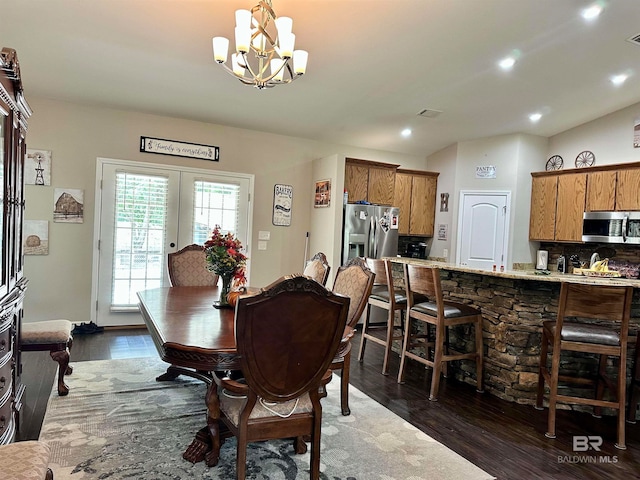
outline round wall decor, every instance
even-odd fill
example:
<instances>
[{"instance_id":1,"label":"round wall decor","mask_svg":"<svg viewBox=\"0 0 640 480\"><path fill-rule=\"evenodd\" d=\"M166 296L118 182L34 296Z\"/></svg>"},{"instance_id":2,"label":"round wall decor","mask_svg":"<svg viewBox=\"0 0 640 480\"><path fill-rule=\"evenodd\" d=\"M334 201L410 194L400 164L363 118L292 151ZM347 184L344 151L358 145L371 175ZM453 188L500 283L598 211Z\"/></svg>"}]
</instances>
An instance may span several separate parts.
<instances>
[{"instance_id":1,"label":"round wall decor","mask_svg":"<svg viewBox=\"0 0 640 480\"><path fill-rule=\"evenodd\" d=\"M562 169L563 165L563 160L561 156L559 155L552 155L548 160L546 164L546 169L547 171L554 170L558 170Z\"/></svg>"},{"instance_id":2,"label":"round wall decor","mask_svg":"<svg viewBox=\"0 0 640 480\"><path fill-rule=\"evenodd\" d=\"M595 163L595 155L590 151L583 151L578 154L575 161L575 167L578 168L593 166Z\"/></svg>"}]
</instances>

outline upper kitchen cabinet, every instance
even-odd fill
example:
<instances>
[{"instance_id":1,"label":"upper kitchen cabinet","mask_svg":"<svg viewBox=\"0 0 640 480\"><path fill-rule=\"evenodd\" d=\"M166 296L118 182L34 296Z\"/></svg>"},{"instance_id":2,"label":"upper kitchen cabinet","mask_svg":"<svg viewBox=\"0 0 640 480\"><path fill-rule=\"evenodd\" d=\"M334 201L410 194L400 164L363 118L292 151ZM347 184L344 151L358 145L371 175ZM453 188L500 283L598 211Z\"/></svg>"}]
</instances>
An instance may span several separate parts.
<instances>
[{"instance_id":1,"label":"upper kitchen cabinet","mask_svg":"<svg viewBox=\"0 0 640 480\"><path fill-rule=\"evenodd\" d=\"M583 216L585 209L585 203L587 175L578 173L574 174L560 175L558 178L558 190L556 215L555 241L565 241L582 242L582 236Z\"/></svg>"},{"instance_id":2,"label":"upper kitchen cabinet","mask_svg":"<svg viewBox=\"0 0 640 480\"><path fill-rule=\"evenodd\" d=\"M399 235L433 236L435 216L435 205L438 173L407 170L400 170L396 173L395 190L393 204L400 208L399 227Z\"/></svg>"},{"instance_id":3,"label":"upper kitchen cabinet","mask_svg":"<svg viewBox=\"0 0 640 480\"><path fill-rule=\"evenodd\" d=\"M640 168L618 169L617 176L616 203L615 210L624 211L640 210Z\"/></svg>"},{"instance_id":4,"label":"upper kitchen cabinet","mask_svg":"<svg viewBox=\"0 0 640 480\"><path fill-rule=\"evenodd\" d=\"M591 172L587 174L586 211L612 211L615 209L616 197L616 183L617 171L599 171L597 172Z\"/></svg>"},{"instance_id":5,"label":"upper kitchen cabinet","mask_svg":"<svg viewBox=\"0 0 640 480\"><path fill-rule=\"evenodd\" d=\"M569 173L567 174L533 174L532 183L532 189L529 239L539 241L567 241L582 242L582 223L585 204L587 177L586 173Z\"/></svg>"},{"instance_id":6,"label":"upper kitchen cabinet","mask_svg":"<svg viewBox=\"0 0 640 480\"><path fill-rule=\"evenodd\" d=\"M555 240L555 226L557 195L557 176L534 176L532 179L532 186L531 203L529 236L530 240L545 241L551 241Z\"/></svg>"},{"instance_id":7,"label":"upper kitchen cabinet","mask_svg":"<svg viewBox=\"0 0 640 480\"><path fill-rule=\"evenodd\" d=\"M345 174L345 188L348 193L348 198L350 203L361 201L366 201L373 204L386 205L392 205L394 198L395 176L398 165L380 163L348 158L346 159Z\"/></svg>"}]
</instances>

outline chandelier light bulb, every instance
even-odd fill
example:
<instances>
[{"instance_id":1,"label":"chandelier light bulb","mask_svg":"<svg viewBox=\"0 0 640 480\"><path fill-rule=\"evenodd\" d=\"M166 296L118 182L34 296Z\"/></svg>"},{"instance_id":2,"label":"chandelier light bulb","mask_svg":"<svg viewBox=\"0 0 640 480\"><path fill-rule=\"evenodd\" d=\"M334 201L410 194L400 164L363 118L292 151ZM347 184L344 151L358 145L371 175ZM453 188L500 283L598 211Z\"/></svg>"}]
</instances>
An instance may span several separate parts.
<instances>
[{"instance_id":1,"label":"chandelier light bulb","mask_svg":"<svg viewBox=\"0 0 640 480\"><path fill-rule=\"evenodd\" d=\"M235 11L236 23L236 27L251 29L251 24L252 16L251 11L242 9L240 9Z\"/></svg>"},{"instance_id":2,"label":"chandelier light bulb","mask_svg":"<svg viewBox=\"0 0 640 480\"><path fill-rule=\"evenodd\" d=\"M243 78L245 73L245 69L244 67L240 65L240 61L241 55L236 53L235 53L233 54L232 55L232 65L233 73L237 76Z\"/></svg>"},{"instance_id":3,"label":"chandelier light bulb","mask_svg":"<svg viewBox=\"0 0 640 480\"><path fill-rule=\"evenodd\" d=\"M289 17L278 17L275 21L276 27L279 35L282 33L291 33L292 31L292 26L293 20Z\"/></svg>"},{"instance_id":4,"label":"chandelier light bulb","mask_svg":"<svg viewBox=\"0 0 640 480\"><path fill-rule=\"evenodd\" d=\"M284 78L284 60L279 58L275 58L270 61L271 75L273 75L273 80L277 82L282 82Z\"/></svg>"},{"instance_id":5,"label":"chandelier light bulb","mask_svg":"<svg viewBox=\"0 0 640 480\"><path fill-rule=\"evenodd\" d=\"M295 50L293 56L294 72L298 75L302 75L306 73L306 69L308 57L308 52L303 50Z\"/></svg>"},{"instance_id":6,"label":"chandelier light bulb","mask_svg":"<svg viewBox=\"0 0 640 480\"><path fill-rule=\"evenodd\" d=\"M228 56L229 40L224 37L214 37L212 40L214 56L215 61L219 63L226 63Z\"/></svg>"},{"instance_id":7,"label":"chandelier light bulb","mask_svg":"<svg viewBox=\"0 0 640 480\"><path fill-rule=\"evenodd\" d=\"M245 53L249 52L250 45L251 39L251 33L250 29L241 27L235 27L236 53Z\"/></svg>"},{"instance_id":8,"label":"chandelier light bulb","mask_svg":"<svg viewBox=\"0 0 640 480\"><path fill-rule=\"evenodd\" d=\"M286 33L278 36L280 53L281 57L286 58L292 58L293 54L295 42L295 35L292 33Z\"/></svg>"}]
</instances>

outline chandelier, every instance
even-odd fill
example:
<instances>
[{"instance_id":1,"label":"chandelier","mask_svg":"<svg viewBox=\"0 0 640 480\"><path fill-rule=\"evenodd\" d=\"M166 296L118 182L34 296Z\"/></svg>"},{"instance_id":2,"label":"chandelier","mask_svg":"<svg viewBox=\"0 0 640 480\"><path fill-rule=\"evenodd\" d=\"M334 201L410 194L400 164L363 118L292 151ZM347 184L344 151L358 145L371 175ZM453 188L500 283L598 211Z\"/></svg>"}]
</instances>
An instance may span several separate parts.
<instances>
[{"instance_id":1,"label":"chandelier","mask_svg":"<svg viewBox=\"0 0 640 480\"><path fill-rule=\"evenodd\" d=\"M235 52L231 56L231 69L227 64L229 41L226 37L214 37L212 42L215 61L224 67L226 71L236 77L244 84L254 86L259 89L270 88L276 85L289 83L305 73L308 55L304 50L294 50L295 36L292 32L292 19L288 17L277 17L273 9L271 0L262 0L250 10L237 10L235 14L236 19L235 36Z\"/></svg>"}]
</instances>

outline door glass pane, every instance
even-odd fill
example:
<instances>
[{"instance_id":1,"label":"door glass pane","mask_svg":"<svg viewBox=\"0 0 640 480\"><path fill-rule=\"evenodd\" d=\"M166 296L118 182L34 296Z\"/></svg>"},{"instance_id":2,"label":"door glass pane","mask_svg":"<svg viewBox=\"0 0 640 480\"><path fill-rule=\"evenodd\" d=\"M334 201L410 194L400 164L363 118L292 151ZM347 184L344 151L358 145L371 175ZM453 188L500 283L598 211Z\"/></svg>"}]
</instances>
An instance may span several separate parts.
<instances>
[{"instance_id":1,"label":"door glass pane","mask_svg":"<svg viewBox=\"0 0 640 480\"><path fill-rule=\"evenodd\" d=\"M117 308L136 306L138 302L136 291L163 286L164 259L165 231L167 219L168 177L153 176L136 173L118 172L116 176L116 192L112 297L111 306Z\"/></svg>"},{"instance_id":2,"label":"door glass pane","mask_svg":"<svg viewBox=\"0 0 640 480\"><path fill-rule=\"evenodd\" d=\"M194 181L193 243L202 244L209 238L215 225L220 225L222 231L229 231L237 235L239 214L238 209L240 194L240 185L199 180Z\"/></svg>"}]
</instances>

